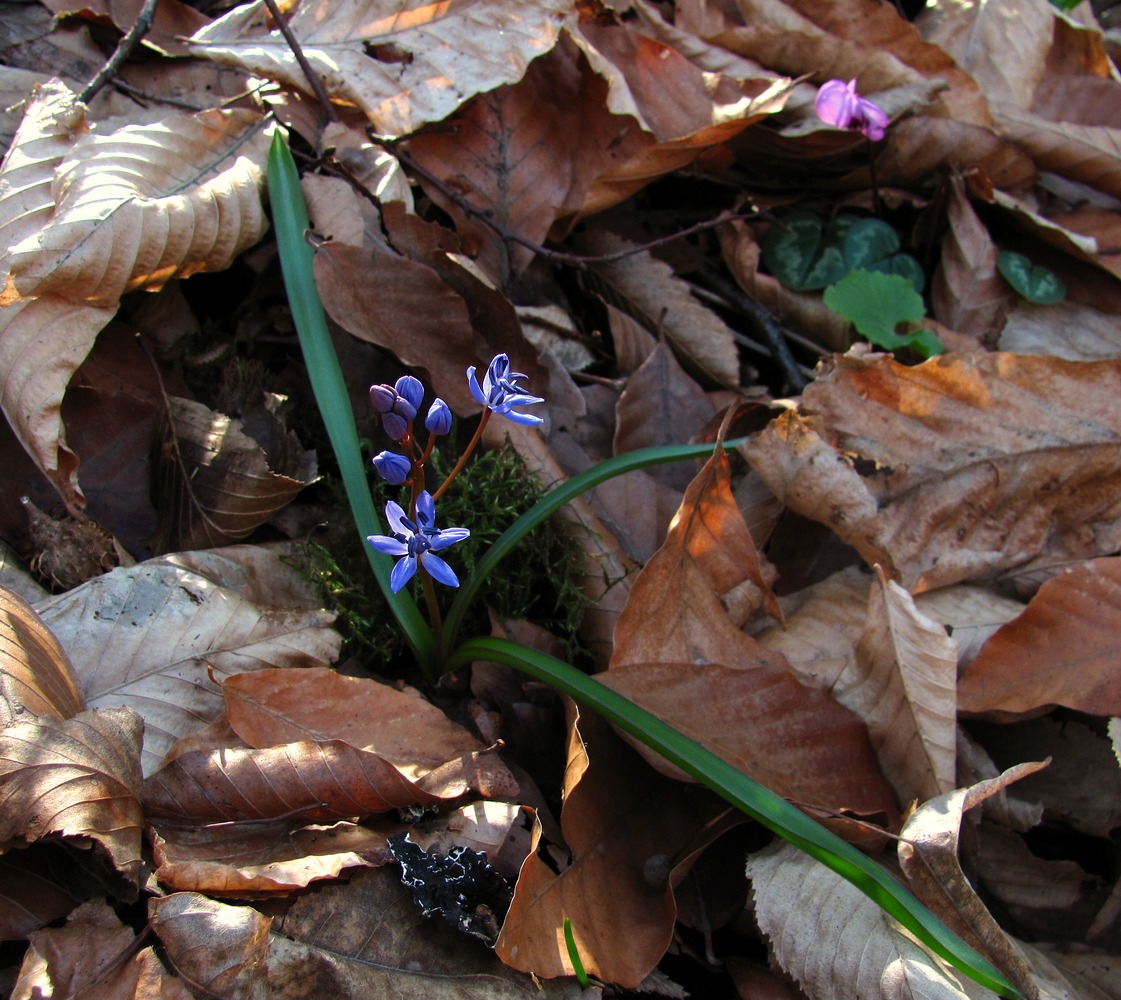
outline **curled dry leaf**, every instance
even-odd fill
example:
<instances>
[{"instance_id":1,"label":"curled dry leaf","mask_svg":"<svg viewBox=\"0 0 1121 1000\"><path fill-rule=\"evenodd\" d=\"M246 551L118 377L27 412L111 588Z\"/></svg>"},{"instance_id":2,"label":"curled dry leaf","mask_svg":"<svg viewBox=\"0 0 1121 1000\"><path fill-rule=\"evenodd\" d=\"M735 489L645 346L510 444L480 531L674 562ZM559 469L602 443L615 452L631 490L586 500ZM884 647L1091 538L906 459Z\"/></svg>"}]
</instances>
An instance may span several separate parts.
<instances>
[{"instance_id":1,"label":"curled dry leaf","mask_svg":"<svg viewBox=\"0 0 1121 1000\"><path fill-rule=\"evenodd\" d=\"M138 715L126 708L87 711L62 722L46 716L35 721L13 723L0 732L0 849L7 849L15 843L30 843L49 836L90 839L104 847L117 870L131 882L139 878L141 863L141 838L144 822L139 800L140 784L139 757L142 723Z\"/></svg>"},{"instance_id":2,"label":"curled dry leaf","mask_svg":"<svg viewBox=\"0 0 1121 1000\"><path fill-rule=\"evenodd\" d=\"M1039 993L1024 959L978 896L963 872L958 857L958 841L963 814L1016 781L1046 767L1047 762L1020 764L1003 772L999 777L945 793L922 804L904 825L898 847L899 861L914 893L937 915L960 935L965 932L990 955L1027 997L1038 997Z\"/></svg>"},{"instance_id":3,"label":"curled dry leaf","mask_svg":"<svg viewBox=\"0 0 1121 1000\"><path fill-rule=\"evenodd\" d=\"M168 436L154 470L160 520L155 550L161 552L212 548L244 539L286 505L318 476L316 453L304 451L292 432L281 438L287 445L282 455L268 455L260 443L244 431L244 422L214 411L201 403L173 396L168 398Z\"/></svg>"},{"instance_id":4,"label":"curled dry leaf","mask_svg":"<svg viewBox=\"0 0 1121 1000\"><path fill-rule=\"evenodd\" d=\"M989 1000L994 994L957 973L919 945L873 902L840 876L790 845L780 842L749 857L747 867L757 923L767 939L775 961L812 997L879 997L885 1000L907 1000L918 995L926 1000Z\"/></svg>"},{"instance_id":5,"label":"curled dry leaf","mask_svg":"<svg viewBox=\"0 0 1121 1000\"><path fill-rule=\"evenodd\" d=\"M11 995L12 1000L26 1000L82 996L95 996L123 1000L158 997L162 1000L192 1000L193 995L181 979L168 972L162 965L153 948L149 947L132 954L136 941L133 931L121 922L106 903L92 901L83 904L71 914L65 926L38 931L29 935L30 945Z\"/></svg>"},{"instance_id":6,"label":"curled dry leaf","mask_svg":"<svg viewBox=\"0 0 1121 1000\"><path fill-rule=\"evenodd\" d=\"M1117 551L1121 543L1121 408L1101 401L1121 399L1121 367L1112 362L1067 362L1056 359L1000 354L944 355L911 368L882 355L840 357L805 391L799 413L786 412L753 438L744 449L750 463L777 496L797 512L829 526L870 564L883 563L906 589L919 591L1014 570L1020 571ZM873 464L865 474L854 465L854 457Z\"/></svg>"},{"instance_id":7,"label":"curled dry leaf","mask_svg":"<svg viewBox=\"0 0 1121 1000\"><path fill-rule=\"evenodd\" d=\"M408 0L388 10L377 0L314 0L299 6L288 23L313 71L319 75L329 95L340 103L360 107L380 134L400 136L418 130L423 124L443 120L471 96L521 79L529 62L551 49L572 6L571 0L498 0L485 4L467 3L437 4ZM307 80L281 32L267 23L262 2L241 5L197 32L190 41L194 54L238 66L299 89L307 89Z\"/></svg>"},{"instance_id":8,"label":"curled dry leaf","mask_svg":"<svg viewBox=\"0 0 1121 1000\"><path fill-rule=\"evenodd\" d=\"M8 588L0 586L0 729L27 713L36 716L48 715L61 719L71 718L84 708L84 702L68 658L56 639L30 605Z\"/></svg>"},{"instance_id":9,"label":"curled dry leaf","mask_svg":"<svg viewBox=\"0 0 1121 1000\"><path fill-rule=\"evenodd\" d=\"M331 627L334 615L319 609L267 606L241 593L246 581L235 573L228 579L229 560L198 570L178 565L175 557L165 557L127 568L119 568L39 605L38 611L70 655L78 683L91 707L131 705L145 718L144 768L150 773L175 740L216 718L224 707L220 689L208 676L208 669L221 677L269 666L325 665L335 659L342 639ZM275 573L285 582L291 571L277 560Z\"/></svg>"},{"instance_id":10,"label":"curled dry leaf","mask_svg":"<svg viewBox=\"0 0 1121 1000\"><path fill-rule=\"evenodd\" d=\"M247 906L232 906L192 892L183 892L148 900L149 921L177 974L208 996L235 997L251 1000L266 1000L270 995L268 980L268 959L272 919Z\"/></svg>"},{"instance_id":11,"label":"curled dry leaf","mask_svg":"<svg viewBox=\"0 0 1121 1000\"><path fill-rule=\"evenodd\" d=\"M868 609L851 676L842 676L832 690L834 697L864 720L881 766L903 802L928 799L952 789L955 778L957 645L944 628L918 611L910 595L886 576L878 565L868 596Z\"/></svg>"}]
</instances>

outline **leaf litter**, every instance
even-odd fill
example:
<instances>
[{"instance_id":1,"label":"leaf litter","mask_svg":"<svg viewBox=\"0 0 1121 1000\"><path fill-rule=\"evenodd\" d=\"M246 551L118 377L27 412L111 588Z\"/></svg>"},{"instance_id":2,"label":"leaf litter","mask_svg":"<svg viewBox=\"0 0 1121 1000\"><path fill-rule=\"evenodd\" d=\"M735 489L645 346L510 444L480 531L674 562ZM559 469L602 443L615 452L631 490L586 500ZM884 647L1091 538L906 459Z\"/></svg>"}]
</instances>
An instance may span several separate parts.
<instances>
[{"instance_id":1,"label":"leaf litter","mask_svg":"<svg viewBox=\"0 0 1121 1000\"><path fill-rule=\"evenodd\" d=\"M313 85L268 4L159 4L150 32L103 86L79 100L142 4L6 3L0 40L0 273L1 539L6 547L0 621L4 988L13 996L285 996L577 996L564 918L596 994L981 997L847 884L788 845L777 845L643 747L494 664L424 691L408 663L338 630L386 628L366 588L282 294L262 184L269 138L283 126L301 160L317 277L363 434L378 439L366 388L412 371L469 423L478 412L462 371L505 352L549 402L545 426L487 432L547 485L632 448L744 434L736 455L607 482L565 510L589 601L582 635L551 636L530 622L492 620L494 629L555 650L562 639L603 679L870 852L1011 976L1026 996L1121 997L1118 607L1121 315L1117 41L1113 5L1026 3L896 5L798 0L408 3L308 0L283 8ZM926 272L923 327L946 348L932 359L875 353L817 291L794 291L767 269L761 247L790 210L882 218ZM814 116L815 94L828 80L851 81L891 119L877 143ZM511 904L437 919L454 879L502 880ZM997 265L1011 251L1032 280L1067 292L1053 305L1026 302ZM239 394L226 376L240 357L259 367ZM333 568L310 570L308 537L334 556ZM399 879L406 833L414 889ZM550 332L529 339L531 310Z\"/></svg>"}]
</instances>

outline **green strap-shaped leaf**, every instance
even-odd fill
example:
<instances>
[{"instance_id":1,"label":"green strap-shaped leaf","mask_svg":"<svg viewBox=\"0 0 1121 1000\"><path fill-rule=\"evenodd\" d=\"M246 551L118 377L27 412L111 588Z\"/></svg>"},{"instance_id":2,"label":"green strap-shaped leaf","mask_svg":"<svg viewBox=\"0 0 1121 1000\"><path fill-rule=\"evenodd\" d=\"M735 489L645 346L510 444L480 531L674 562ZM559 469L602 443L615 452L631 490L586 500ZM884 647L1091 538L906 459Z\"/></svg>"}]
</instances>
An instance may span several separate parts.
<instances>
[{"instance_id":1,"label":"green strap-shaped leaf","mask_svg":"<svg viewBox=\"0 0 1121 1000\"><path fill-rule=\"evenodd\" d=\"M314 252L306 240L309 222L296 167L284 138L278 129L271 146L268 165L268 187L286 291L308 371L309 378L339 466L351 510L376 579L420 665L429 673L439 673L434 638L412 598L406 592L393 593L389 586L390 558L374 550L365 540L367 536L383 532L370 495L354 417L342 372L330 338L324 311L314 280L313 267Z\"/></svg>"},{"instance_id":2,"label":"green strap-shaped leaf","mask_svg":"<svg viewBox=\"0 0 1121 1000\"><path fill-rule=\"evenodd\" d=\"M456 669L478 659L508 665L544 682L586 706L648 746L739 809L853 884L935 953L971 979L1005 997L1020 998L1020 992L993 964L957 937L887 871L764 786L747 777L723 759L600 682L569 665L546 655L500 638L482 638L466 641L449 659L449 669Z\"/></svg>"}]
</instances>

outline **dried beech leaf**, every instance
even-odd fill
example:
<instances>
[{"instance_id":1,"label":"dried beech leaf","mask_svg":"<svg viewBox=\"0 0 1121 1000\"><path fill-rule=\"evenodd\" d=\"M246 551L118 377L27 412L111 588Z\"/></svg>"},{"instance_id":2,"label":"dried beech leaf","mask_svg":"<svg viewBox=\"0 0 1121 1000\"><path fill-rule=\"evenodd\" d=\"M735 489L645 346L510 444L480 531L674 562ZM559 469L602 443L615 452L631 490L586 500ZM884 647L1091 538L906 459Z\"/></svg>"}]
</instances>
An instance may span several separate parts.
<instances>
[{"instance_id":1,"label":"dried beech leaf","mask_svg":"<svg viewBox=\"0 0 1121 1000\"><path fill-rule=\"evenodd\" d=\"M572 0L498 0L484 4L456 2L433 5L425 0L405 0L388 9L378 0L314 0L300 5L288 22L307 60L336 101L361 108L381 135L405 135L427 123L443 120L471 96L521 79L529 62L553 48ZM236 66L304 90L308 82L280 31L267 29L263 3L252 3L236 8L196 33L190 41L194 54Z\"/></svg>"},{"instance_id":2,"label":"dried beech leaf","mask_svg":"<svg viewBox=\"0 0 1121 1000\"><path fill-rule=\"evenodd\" d=\"M909 594L886 576L878 565L870 591L864 630L857 648L853 676L842 676L832 691L837 700L861 717L867 726L879 763L904 802L932 798L955 787L957 645L944 628L919 612Z\"/></svg>"},{"instance_id":3,"label":"dried beech leaf","mask_svg":"<svg viewBox=\"0 0 1121 1000\"><path fill-rule=\"evenodd\" d=\"M989 1000L994 994L957 973L919 945L873 902L847 881L791 845L780 842L749 857L747 866L756 919L779 966L795 979L809 997L879 997L885 1000L964 1000Z\"/></svg>"},{"instance_id":4,"label":"dried beech leaf","mask_svg":"<svg viewBox=\"0 0 1121 1000\"><path fill-rule=\"evenodd\" d=\"M207 996L236 997L248 1000L263 1000L272 995L268 982L268 959L272 919L247 906L232 906L192 892L182 892L148 900L150 926L160 941L177 973Z\"/></svg>"},{"instance_id":5,"label":"dried beech leaf","mask_svg":"<svg viewBox=\"0 0 1121 1000\"><path fill-rule=\"evenodd\" d=\"M240 252L259 240L268 226L258 190L263 183L265 157L272 130L256 112L239 110L179 114L149 125L125 126L109 134L90 133L78 138L58 163L44 162L52 171L53 209L40 230L11 246L0 262L8 272L0 304L52 294L78 304L112 309L127 290L159 288L172 278L228 267Z\"/></svg>"},{"instance_id":6,"label":"dried beech leaf","mask_svg":"<svg viewBox=\"0 0 1121 1000\"><path fill-rule=\"evenodd\" d=\"M775 494L797 512L827 525L871 563L883 563L912 592L960 581L1109 553L1121 547L1121 409L1102 402L1121 398L1121 366L1114 362L1068 362L1057 359L1003 354L946 355L910 368L881 355L841 357L804 392L800 417L787 411L746 444L746 457ZM851 455L875 464L867 475L856 471Z\"/></svg>"},{"instance_id":7,"label":"dried beech leaf","mask_svg":"<svg viewBox=\"0 0 1121 1000\"><path fill-rule=\"evenodd\" d=\"M184 752L144 780L142 795L148 815L179 820L194 819L229 822L267 820L288 817L327 822L354 816L366 816L414 805L431 806L444 801L444 797L425 790L376 753L361 750L335 739L317 742L306 740L259 750L238 748ZM455 798L467 791L461 784L447 798Z\"/></svg>"},{"instance_id":8,"label":"dried beech leaf","mask_svg":"<svg viewBox=\"0 0 1121 1000\"><path fill-rule=\"evenodd\" d=\"M33 609L14 592L0 585L0 729L25 713L37 716L49 715L62 719L71 718L84 708L84 702L68 658L56 639Z\"/></svg>"},{"instance_id":9,"label":"dried beech leaf","mask_svg":"<svg viewBox=\"0 0 1121 1000\"><path fill-rule=\"evenodd\" d=\"M1114 359L1121 356L1121 338L1116 315L1079 303L1068 300L1049 306L1036 305L1020 299L1009 311L997 343L1000 350L1024 354L1049 355L1075 361L1088 361Z\"/></svg>"},{"instance_id":10,"label":"dried beech leaf","mask_svg":"<svg viewBox=\"0 0 1121 1000\"><path fill-rule=\"evenodd\" d=\"M1044 584L1020 616L1003 627L988 640L959 682L959 708L969 713L996 710L1024 712L1045 705L1060 704L1095 715L1121 715L1121 694L1117 682L1117 664L1121 631L1121 557L1107 557L1072 566Z\"/></svg>"},{"instance_id":11,"label":"dried beech leaf","mask_svg":"<svg viewBox=\"0 0 1121 1000\"><path fill-rule=\"evenodd\" d=\"M192 1000L194 995L182 981L164 968L151 946L130 955L137 943L133 931L122 923L106 903L90 901L77 908L70 916L65 926L38 931L30 935L30 945L11 995L14 1000L46 1000L50 998L93 996L107 1000L139 1000L143 997L158 997L162 1000Z\"/></svg>"},{"instance_id":12,"label":"dried beech leaf","mask_svg":"<svg viewBox=\"0 0 1121 1000\"><path fill-rule=\"evenodd\" d=\"M169 891L195 891L214 897L251 898L290 893L306 887L314 881L337 878L343 870L390 861L385 835L351 824L342 823L324 827L306 827L294 830L288 821L272 824L201 826L191 821L180 826L161 823L152 834L156 879Z\"/></svg>"},{"instance_id":13,"label":"dried beech leaf","mask_svg":"<svg viewBox=\"0 0 1121 1000\"><path fill-rule=\"evenodd\" d=\"M626 986L639 984L661 959L671 940L675 917L674 887L686 871L665 873L661 880L644 878L644 867L652 857L676 858L696 839L707 841L700 831L722 808L697 787L668 781L647 766L614 736L603 721L595 717L571 718L561 825L573 862L558 873L540 857L540 823L535 828L533 848L522 866L511 907L496 946L497 955L510 966L548 978L572 975L572 966L559 929L568 916L580 954L589 974Z\"/></svg>"},{"instance_id":14,"label":"dried beech leaf","mask_svg":"<svg viewBox=\"0 0 1121 1000\"><path fill-rule=\"evenodd\" d=\"M288 434L288 455L281 456L281 469L274 469L263 447L243 430L243 421L216 412L201 403L172 396L168 398L168 432L175 440L165 443L155 470L160 525L154 551L161 552L211 548L242 540L293 500L318 474L315 452L304 452L293 434Z\"/></svg>"},{"instance_id":15,"label":"dried beech leaf","mask_svg":"<svg viewBox=\"0 0 1121 1000\"><path fill-rule=\"evenodd\" d=\"M321 665L334 661L342 639L330 627L335 616L323 610L262 605L238 592L245 580L225 577L221 564L201 572L175 564L175 557L165 557L127 568L119 568L39 605L38 611L71 658L79 684L90 707L133 706L145 719L144 770L150 773L176 739L215 719L224 707L220 688L207 677L209 668L220 678L264 667ZM291 571L277 561L276 574L284 581Z\"/></svg>"},{"instance_id":16,"label":"dried beech leaf","mask_svg":"<svg viewBox=\"0 0 1121 1000\"><path fill-rule=\"evenodd\" d=\"M650 331L666 338L687 367L697 370L721 385L731 388L739 385L738 355L731 330L709 309L692 296L686 283L676 276L669 265L655 258L646 250L612 261L591 263L588 268L606 285L611 303L637 319ZM626 244L615 235L598 230L580 241L581 252L589 254L610 254L625 248Z\"/></svg>"},{"instance_id":17,"label":"dried beech leaf","mask_svg":"<svg viewBox=\"0 0 1121 1000\"><path fill-rule=\"evenodd\" d=\"M1036 994L1030 971L1023 958L980 899L962 871L958 857L958 843L963 814L1015 782L1046 767L1046 762L1021 764L1007 770L998 777L967 788L955 789L923 803L907 821L901 831L898 854L903 871L919 899L959 934L967 934L988 953L1026 995Z\"/></svg>"},{"instance_id":18,"label":"dried beech leaf","mask_svg":"<svg viewBox=\"0 0 1121 1000\"><path fill-rule=\"evenodd\" d=\"M141 839L144 823L139 800L140 783L139 756L142 723L138 715L126 708L88 711L61 722L47 716L32 722L16 722L0 731L0 849L8 849L15 842L29 843L50 836L92 839L104 847L116 867L129 881L139 878Z\"/></svg>"}]
</instances>

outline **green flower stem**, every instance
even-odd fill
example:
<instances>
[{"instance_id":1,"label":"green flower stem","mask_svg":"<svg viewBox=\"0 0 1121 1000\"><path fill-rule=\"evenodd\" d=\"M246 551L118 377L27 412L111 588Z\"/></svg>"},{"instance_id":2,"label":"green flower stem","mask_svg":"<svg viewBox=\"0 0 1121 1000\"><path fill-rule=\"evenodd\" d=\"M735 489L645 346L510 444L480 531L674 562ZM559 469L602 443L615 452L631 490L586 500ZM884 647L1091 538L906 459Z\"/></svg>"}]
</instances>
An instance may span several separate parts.
<instances>
[{"instance_id":1,"label":"green flower stem","mask_svg":"<svg viewBox=\"0 0 1121 1000\"><path fill-rule=\"evenodd\" d=\"M444 625L445 649L454 649L464 614L486 578L499 562L536 526L579 495L607 480L634 470L660 464L709 457L715 447L711 444L664 446L639 449L616 456L595 465L554 488L520 517L500 536L479 561L473 574L458 590L450 608ZM743 438L725 442L723 447L729 451L742 442Z\"/></svg>"},{"instance_id":2,"label":"green flower stem","mask_svg":"<svg viewBox=\"0 0 1121 1000\"><path fill-rule=\"evenodd\" d=\"M636 738L763 825L853 884L936 954L971 979L1002 996L1019 1000L1021 993L994 965L956 936L886 870L764 786L747 777L723 759L605 685L568 664L542 653L499 638L476 638L463 643L448 660L449 669L457 669L477 659L501 663L529 674L595 711L611 723Z\"/></svg>"},{"instance_id":3,"label":"green flower stem","mask_svg":"<svg viewBox=\"0 0 1121 1000\"><path fill-rule=\"evenodd\" d=\"M356 525L376 579L418 662L429 673L436 671L439 664L435 640L412 598L406 593L392 593L389 581L391 559L375 551L366 541L367 535L383 533L370 495L354 417L341 369L333 347L313 275L314 252L305 239L309 224L296 166L279 129L273 139L268 162L268 186L286 290L311 382L337 460Z\"/></svg>"}]
</instances>

